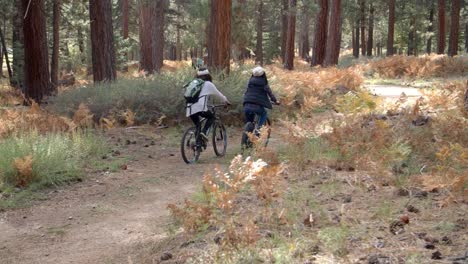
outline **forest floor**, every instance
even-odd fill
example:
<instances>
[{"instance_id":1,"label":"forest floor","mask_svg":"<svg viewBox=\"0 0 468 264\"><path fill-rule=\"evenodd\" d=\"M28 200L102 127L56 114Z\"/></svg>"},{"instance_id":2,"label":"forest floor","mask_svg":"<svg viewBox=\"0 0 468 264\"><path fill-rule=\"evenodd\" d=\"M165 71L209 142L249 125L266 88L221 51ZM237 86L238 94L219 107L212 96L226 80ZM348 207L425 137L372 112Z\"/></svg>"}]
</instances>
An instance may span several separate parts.
<instances>
[{"instance_id":1,"label":"forest floor","mask_svg":"<svg viewBox=\"0 0 468 264\"><path fill-rule=\"evenodd\" d=\"M203 174L218 166L225 169L238 150L240 130L232 128L228 156L217 160L211 150L202 153L200 164L188 166L182 162L179 151L179 132L174 129L157 129L153 127L138 127L113 129L105 133L109 143L115 146L114 152L130 160L117 172L102 171L92 173L80 183L50 191L45 200L33 202L33 206L0 212L0 263L159 263L171 256L165 263L181 263L216 247L209 235L190 237L173 231L167 208L167 204L180 202L198 192ZM364 172L342 171L319 166L310 168L289 180L291 188L298 192L297 206L305 206L298 214L308 216L311 210L320 213L317 217L318 224L305 232L319 232L325 222L347 221L349 229L335 229L332 233L343 232L349 241L335 241L333 247L342 247L342 243L348 244L347 260L335 260L330 253L334 248L318 248L316 244L311 244L301 252L308 261L299 263L407 263L468 263L467 204L435 209L440 198L438 193L429 193L416 190L405 191L396 186L380 185L369 178L358 183L353 181ZM417 89L380 85L368 87L374 94L390 98L398 98L403 91L410 97L420 95ZM402 214L409 215L410 223L404 232L394 235L389 232L389 222ZM314 200L315 207L309 205L309 200ZM278 263L296 263L286 261Z\"/></svg>"}]
</instances>

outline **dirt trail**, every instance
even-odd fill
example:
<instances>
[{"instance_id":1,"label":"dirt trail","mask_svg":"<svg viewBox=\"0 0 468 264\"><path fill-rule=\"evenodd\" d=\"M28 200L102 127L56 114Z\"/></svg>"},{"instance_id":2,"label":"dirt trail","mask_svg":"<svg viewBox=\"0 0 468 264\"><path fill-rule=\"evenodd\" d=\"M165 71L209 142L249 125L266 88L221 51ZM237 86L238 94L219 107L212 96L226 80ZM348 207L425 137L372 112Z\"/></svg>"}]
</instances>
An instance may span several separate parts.
<instances>
[{"instance_id":1,"label":"dirt trail","mask_svg":"<svg viewBox=\"0 0 468 264\"><path fill-rule=\"evenodd\" d=\"M38 202L30 208L13 210L0 213L0 263L116 263L115 256L121 256L126 250L146 241L157 241L165 236L168 217L167 204L182 200L195 192L204 172L212 168L219 162L226 163L226 159L216 159L211 149L201 154L201 164L188 166L182 162L176 142L168 146L168 138L161 136L154 145L147 145L152 139L136 130L120 130L112 136L111 142L117 143L117 138L136 140L136 144L121 146L122 154L135 159L128 163L128 169L114 173L101 173L92 175L82 182L60 189L49 194L46 201ZM129 263L125 256L117 263ZM236 141L231 139L231 153Z\"/></svg>"},{"instance_id":2,"label":"dirt trail","mask_svg":"<svg viewBox=\"0 0 468 264\"><path fill-rule=\"evenodd\" d=\"M403 93L408 97L419 97L423 95L420 89L418 88L404 86L394 85L367 85L366 87L371 93L384 98L396 98L400 97Z\"/></svg>"}]
</instances>

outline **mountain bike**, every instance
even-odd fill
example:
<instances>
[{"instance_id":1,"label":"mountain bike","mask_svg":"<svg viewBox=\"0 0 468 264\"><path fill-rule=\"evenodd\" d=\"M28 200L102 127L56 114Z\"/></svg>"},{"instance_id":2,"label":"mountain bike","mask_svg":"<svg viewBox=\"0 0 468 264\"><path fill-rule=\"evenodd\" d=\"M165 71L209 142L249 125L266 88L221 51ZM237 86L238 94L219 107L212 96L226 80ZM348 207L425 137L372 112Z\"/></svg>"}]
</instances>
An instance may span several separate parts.
<instances>
[{"instance_id":1,"label":"mountain bike","mask_svg":"<svg viewBox=\"0 0 468 264\"><path fill-rule=\"evenodd\" d=\"M253 147L253 142L251 142L249 135L252 135L256 137L260 137L261 129L258 125L258 120L259 122L260 115L256 114L253 122L248 122L245 124L242 136L241 142L241 146L242 152ZM264 147L267 147L268 144L270 139L271 133L271 122L269 118L268 117L264 125L266 128L265 133L267 133L264 144ZM280 105L276 103L272 104L278 105Z\"/></svg>"},{"instance_id":2,"label":"mountain bike","mask_svg":"<svg viewBox=\"0 0 468 264\"><path fill-rule=\"evenodd\" d=\"M199 159L201 152L207 149L209 139L207 139L200 135L201 134L201 130L204 126L206 122L206 118L202 118L198 127L194 126L187 129L184 134L182 138L181 145L181 151L182 157L185 163L190 164L196 163ZM212 125L207 132L206 135L209 138L211 132L211 139L214 151L216 156L221 157L226 154L227 144L227 134L226 129L221 120L217 114L216 109L222 107L226 107L224 104L222 105L217 105L210 107L210 111L212 111L215 116L215 120Z\"/></svg>"},{"instance_id":3,"label":"mountain bike","mask_svg":"<svg viewBox=\"0 0 468 264\"><path fill-rule=\"evenodd\" d=\"M249 135L252 135L256 137L260 137L260 133L261 129L258 125L259 115L256 115L254 121L252 122L248 122L245 124L242 136L241 142L241 146L242 152L253 147L253 143L250 139ZM264 125L265 127L266 125L266 133L267 133L264 144L264 147L267 147L270 138L271 132L271 122L269 118L268 117Z\"/></svg>"}]
</instances>

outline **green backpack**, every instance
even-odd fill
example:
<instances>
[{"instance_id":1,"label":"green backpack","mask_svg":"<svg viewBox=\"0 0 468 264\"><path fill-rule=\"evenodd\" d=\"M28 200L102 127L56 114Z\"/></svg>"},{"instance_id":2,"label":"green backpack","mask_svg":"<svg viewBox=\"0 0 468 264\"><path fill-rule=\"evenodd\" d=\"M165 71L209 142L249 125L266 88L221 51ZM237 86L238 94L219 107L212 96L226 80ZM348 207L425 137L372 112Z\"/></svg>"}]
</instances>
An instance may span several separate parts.
<instances>
[{"instance_id":1,"label":"green backpack","mask_svg":"<svg viewBox=\"0 0 468 264\"><path fill-rule=\"evenodd\" d=\"M184 91L184 95L186 102L187 103L193 104L197 102L198 102L201 91L205 82L204 80L200 79L194 79L194 80L184 86L185 92Z\"/></svg>"}]
</instances>

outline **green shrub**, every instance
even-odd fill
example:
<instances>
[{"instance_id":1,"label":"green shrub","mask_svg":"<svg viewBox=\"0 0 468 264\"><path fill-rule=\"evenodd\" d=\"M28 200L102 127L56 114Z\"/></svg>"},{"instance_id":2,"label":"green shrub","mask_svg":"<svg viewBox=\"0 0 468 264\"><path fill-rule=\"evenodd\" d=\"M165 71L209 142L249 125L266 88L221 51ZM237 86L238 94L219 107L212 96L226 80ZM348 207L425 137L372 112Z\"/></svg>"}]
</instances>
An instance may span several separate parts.
<instances>
[{"instance_id":1,"label":"green shrub","mask_svg":"<svg viewBox=\"0 0 468 264\"><path fill-rule=\"evenodd\" d=\"M21 159L30 156L32 160L27 186L29 190L37 190L41 188L59 185L79 179L82 175L84 166L87 160L102 156L107 150L104 141L91 133L83 132L78 132L71 135L63 134L55 134L41 135L35 132L31 132L8 137L0 140L0 190L6 190L16 186L20 172L15 165L15 160Z\"/></svg>"},{"instance_id":2,"label":"green shrub","mask_svg":"<svg viewBox=\"0 0 468 264\"><path fill-rule=\"evenodd\" d=\"M172 119L185 118L185 108L183 94L183 86L193 78L195 72L190 68L184 68L174 72L170 72L159 74L146 78L122 79L115 82L82 87L74 90L67 91L55 97L50 99L50 108L54 111L71 117L78 108L80 103L84 103L94 115L96 121L103 117L114 116L129 109L135 113L135 121L138 123L145 123L154 121L163 115ZM241 68L232 71L229 75L225 77L221 74L213 74L214 82L220 91L227 96L233 105L235 112L239 112L241 108L240 105L245 87L249 76L248 72Z\"/></svg>"}]
</instances>

